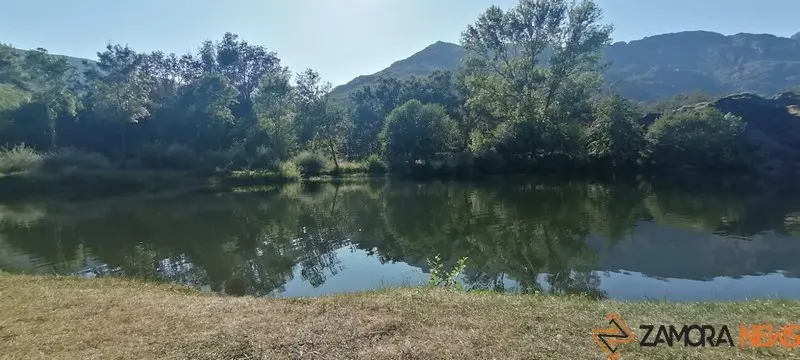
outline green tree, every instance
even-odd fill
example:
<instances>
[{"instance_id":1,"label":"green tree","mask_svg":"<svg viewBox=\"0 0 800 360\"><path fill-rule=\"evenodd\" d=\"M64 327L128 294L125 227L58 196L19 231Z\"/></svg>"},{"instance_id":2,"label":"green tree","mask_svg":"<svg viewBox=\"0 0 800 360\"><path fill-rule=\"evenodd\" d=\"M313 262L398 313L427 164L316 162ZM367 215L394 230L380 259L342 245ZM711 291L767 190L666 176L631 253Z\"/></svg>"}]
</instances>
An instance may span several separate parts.
<instances>
[{"instance_id":1,"label":"green tree","mask_svg":"<svg viewBox=\"0 0 800 360\"><path fill-rule=\"evenodd\" d=\"M378 136L383 128L383 121L387 113L384 109L382 103L371 86L367 86L358 90L350 95L350 100L352 104L350 114L353 123L348 135L348 153L353 158L360 159L379 152Z\"/></svg>"},{"instance_id":2,"label":"green tree","mask_svg":"<svg viewBox=\"0 0 800 360\"><path fill-rule=\"evenodd\" d=\"M274 52L269 51L266 47L250 44L234 33L225 33L221 41L216 42L206 41L201 45L197 56L186 60L190 69L194 70L192 77L197 78L202 76L198 74L220 73L226 77L239 93L240 112L235 112L237 116L244 116L251 106L251 102L262 79L270 74L286 71L280 64L280 60Z\"/></svg>"},{"instance_id":3,"label":"green tree","mask_svg":"<svg viewBox=\"0 0 800 360\"><path fill-rule=\"evenodd\" d=\"M0 45L0 83L9 85L21 90L25 90L29 89L28 78L27 74L23 69L23 59L15 48L1 44Z\"/></svg>"},{"instance_id":4,"label":"green tree","mask_svg":"<svg viewBox=\"0 0 800 360\"><path fill-rule=\"evenodd\" d=\"M748 165L748 149L744 138L745 124L740 117L730 114L723 114L715 108L708 106L678 111L664 115L648 128L646 136L647 145L644 156L651 164L664 168L677 167L718 168L739 167Z\"/></svg>"},{"instance_id":5,"label":"green tree","mask_svg":"<svg viewBox=\"0 0 800 360\"><path fill-rule=\"evenodd\" d=\"M434 103L443 106L450 117L455 121L458 126L461 137L457 143L459 150L465 150L468 143L468 137L471 123L466 122L462 114L465 101L465 94L461 75L449 71L437 70L424 77L412 77L404 80L380 78L375 86L367 86L355 91L350 95L352 126L348 135L348 154L357 159L361 159L376 153L379 149L378 136L382 130L385 118L394 109L409 100L416 99L423 103Z\"/></svg>"},{"instance_id":6,"label":"green tree","mask_svg":"<svg viewBox=\"0 0 800 360\"><path fill-rule=\"evenodd\" d=\"M25 59L26 67L32 78L34 92L33 101L40 104L44 107L46 116L46 125L50 149L54 150L57 145L57 119L62 115L73 117L77 114L77 98L74 93L74 88L77 82L74 68L64 58L60 58L49 55L45 49L39 48L33 51L27 51Z\"/></svg>"},{"instance_id":7,"label":"green tree","mask_svg":"<svg viewBox=\"0 0 800 360\"><path fill-rule=\"evenodd\" d=\"M509 123L503 126L499 125L489 131L500 130L495 136L502 141L523 139L529 157L534 157L539 151L564 152L573 147L579 132L574 123L585 120L588 96L601 85L599 74L601 50L610 42L611 26L600 24L601 11L593 1L586 0L570 4L564 0L521 0L515 8L505 11L495 6L489 8L462 35L462 44L469 54L467 65L469 76L466 82L470 103ZM515 152L520 151L519 144L512 147Z\"/></svg>"},{"instance_id":8,"label":"green tree","mask_svg":"<svg viewBox=\"0 0 800 360\"><path fill-rule=\"evenodd\" d=\"M339 172L339 163L337 155L342 149L346 137L348 125L345 111L331 102L328 96L331 89L331 84L322 81L318 73L309 69L297 75L295 90L297 115L299 118L300 136L303 141L315 143L320 143L334 162L335 172Z\"/></svg>"},{"instance_id":9,"label":"green tree","mask_svg":"<svg viewBox=\"0 0 800 360\"><path fill-rule=\"evenodd\" d=\"M417 100L410 100L391 112L387 118L381 135L384 154L393 166L419 160L429 160L437 153L449 150L456 129L454 123L440 104L423 104Z\"/></svg>"},{"instance_id":10,"label":"green tree","mask_svg":"<svg viewBox=\"0 0 800 360\"><path fill-rule=\"evenodd\" d=\"M195 148L203 148L202 139L211 138L215 143L217 150L223 150L223 139L227 137L228 128L236 121L231 111L231 107L237 103L238 91L228 81L226 77L216 74L210 74L185 87L184 100L185 116L195 123L196 135Z\"/></svg>"},{"instance_id":11,"label":"green tree","mask_svg":"<svg viewBox=\"0 0 800 360\"><path fill-rule=\"evenodd\" d=\"M110 120L118 130L119 142L119 158L124 164L128 156L128 127L139 122L150 114L148 107L149 100L148 95L150 88L143 65L145 58L127 46L115 45L108 45L105 51L98 54L99 61L96 67L92 67L85 73L91 84L87 96L87 102L96 116Z\"/></svg>"},{"instance_id":12,"label":"green tree","mask_svg":"<svg viewBox=\"0 0 800 360\"><path fill-rule=\"evenodd\" d=\"M268 148L277 160L286 159L295 150L297 138L293 88L290 83L290 77L288 73L279 73L263 78L259 90L259 94L255 101L255 111L259 121L258 128L253 130L248 136L249 141Z\"/></svg>"},{"instance_id":13,"label":"green tree","mask_svg":"<svg viewBox=\"0 0 800 360\"><path fill-rule=\"evenodd\" d=\"M644 131L642 126L638 121L639 115L631 105L618 95L613 95L603 99L596 104L595 113L595 118L588 126L585 133L588 155L593 159L605 164L609 164L613 167L632 165L638 160L643 144Z\"/></svg>"}]
</instances>

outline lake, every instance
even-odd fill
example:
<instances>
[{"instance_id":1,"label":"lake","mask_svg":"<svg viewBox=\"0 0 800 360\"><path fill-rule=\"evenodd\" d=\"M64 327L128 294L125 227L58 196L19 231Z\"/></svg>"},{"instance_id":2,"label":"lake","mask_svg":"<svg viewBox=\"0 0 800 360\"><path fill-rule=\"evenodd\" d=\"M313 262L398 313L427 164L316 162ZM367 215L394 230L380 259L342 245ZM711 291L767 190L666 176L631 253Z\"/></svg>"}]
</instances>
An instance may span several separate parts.
<instances>
[{"instance_id":1,"label":"lake","mask_svg":"<svg viewBox=\"0 0 800 360\"><path fill-rule=\"evenodd\" d=\"M354 182L294 184L222 193L199 193L176 196L142 196L85 201L0 204L0 269L14 273L73 274L88 277L123 275L179 283L222 294L266 296L313 296L399 286L422 286L428 281L428 260L439 254L446 268L464 256L467 266L458 280L469 289L587 295L604 299L729 300L778 297L800 299L800 195L703 188L678 188L644 182L604 183L508 179L477 182L418 182L383 180Z\"/></svg>"}]
</instances>

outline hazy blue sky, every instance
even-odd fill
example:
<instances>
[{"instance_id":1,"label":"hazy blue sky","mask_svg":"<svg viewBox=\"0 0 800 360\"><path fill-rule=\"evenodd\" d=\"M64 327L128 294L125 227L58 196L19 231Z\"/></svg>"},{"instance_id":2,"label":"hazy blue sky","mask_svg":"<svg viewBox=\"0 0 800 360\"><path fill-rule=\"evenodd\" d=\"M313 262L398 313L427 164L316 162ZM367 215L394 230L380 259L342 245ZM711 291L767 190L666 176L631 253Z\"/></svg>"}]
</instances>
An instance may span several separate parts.
<instances>
[{"instance_id":1,"label":"hazy blue sky","mask_svg":"<svg viewBox=\"0 0 800 360\"><path fill-rule=\"evenodd\" d=\"M225 31L237 33L249 42L264 45L277 52L283 63L296 72L308 67L318 70L326 80L339 85L358 75L376 72L438 40L457 42L461 31L492 3L508 9L516 0L73 0L6 0L0 7L0 41L24 49L43 47L54 53L91 58L108 43L126 43L139 51L161 50L180 53L194 50L205 39L219 39ZM770 33L788 37L800 30L800 0L596 0L604 10L605 20L615 25L614 40L626 41L660 33L687 30L708 30L729 34L741 32Z\"/></svg>"}]
</instances>

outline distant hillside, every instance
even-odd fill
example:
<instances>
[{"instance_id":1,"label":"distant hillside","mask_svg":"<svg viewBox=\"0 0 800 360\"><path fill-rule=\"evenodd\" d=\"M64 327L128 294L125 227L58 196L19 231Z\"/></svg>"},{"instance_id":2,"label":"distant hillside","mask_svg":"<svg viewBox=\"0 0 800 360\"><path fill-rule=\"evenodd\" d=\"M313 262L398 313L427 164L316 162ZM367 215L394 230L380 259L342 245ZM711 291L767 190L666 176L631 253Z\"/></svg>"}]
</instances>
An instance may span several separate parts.
<instances>
[{"instance_id":1,"label":"distant hillside","mask_svg":"<svg viewBox=\"0 0 800 360\"><path fill-rule=\"evenodd\" d=\"M800 32L789 39L766 34L739 34L727 36L709 31L689 31L652 36L639 40L612 44L605 50L605 60L612 64L606 75L606 84L627 97L637 100L648 101L670 97L679 93L702 92L714 95L746 91L770 95L800 84ZM386 69L372 75L360 76L352 81L333 90L334 96L341 99L360 87L374 83L380 77L406 78L415 75L424 75L436 69L457 69L464 55L464 51L459 45L438 42L406 59L398 61Z\"/></svg>"},{"instance_id":2,"label":"distant hillside","mask_svg":"<svg viewBox=\"0 0 800 360\"><path fill-rule=\"evenodd\" d=\"M76 69L79 75L82 75L86 67L85 67L83 63L85 61L94 62L96 61L82 58L73 57L65 55L53 54L51 52L51 55L62 58L66 59L68 63ZM22 54L30 50L16 49Z\"/></svg>"},{"instance_id":3,"label":"distant hillside","mask_svg":"<svg viewBox=\"0 0 800 360\"><path fill-rule=\"evenodd\" d=\"M375 83L379 77L390 78L396 78L403 79L412 76L424 76L436 70L449 70L458 68L465 54L464 49L458 45L439 41L429 46L406 59L397 61L387 68L374 74L360 76L356 78L344 85L339 86L334 89L332 95L339 100L344 100L352 92L359 88Z\"/></svg>"},{"instance_id":4,"label":"distant hillside","mask_svg":"<svg viewBox=\"0 0 800 360\"><path fill-rule=\"evenodd\" d=\"M59 58L65 58L69 64L76 69L76 73L80 81L82 81L84 77L84 71L86 70L86 66L84 65L84 61L88 61L93 64L96 61L87 59L68 56L64 55L54 54L51 53L49 54ZM29 51L34 51L34 49L29 50L17 49L5 44L0 43L0 47L6 50L10 50L17 53L22 56L25 56L25 53ZM5 87L6 89L0 88L0 96L8 96L7 84L0 84L0 87Z\"/></svg>"}]
</instances>

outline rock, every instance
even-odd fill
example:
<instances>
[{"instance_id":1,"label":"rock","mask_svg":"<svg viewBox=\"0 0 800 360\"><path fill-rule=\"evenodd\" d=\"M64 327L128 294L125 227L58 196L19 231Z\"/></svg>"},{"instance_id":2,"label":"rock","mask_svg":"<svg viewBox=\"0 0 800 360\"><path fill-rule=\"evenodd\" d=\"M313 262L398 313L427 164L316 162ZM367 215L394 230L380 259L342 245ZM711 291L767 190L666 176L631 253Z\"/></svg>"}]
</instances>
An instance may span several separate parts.
<instances>
[{"instance_id":1,"label":"rock","mask_svg":"<svg viewBox=\"0 0 800 360\"><path fill-rule=\"evenodd\" d=\"M644 115L639 119L640 123L647 127L651 125L660 117L661 117L662 113L658 112L652 112Z\"/></svg>"}]
</instances>

